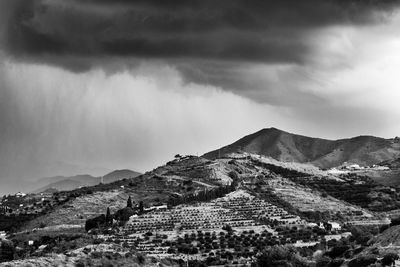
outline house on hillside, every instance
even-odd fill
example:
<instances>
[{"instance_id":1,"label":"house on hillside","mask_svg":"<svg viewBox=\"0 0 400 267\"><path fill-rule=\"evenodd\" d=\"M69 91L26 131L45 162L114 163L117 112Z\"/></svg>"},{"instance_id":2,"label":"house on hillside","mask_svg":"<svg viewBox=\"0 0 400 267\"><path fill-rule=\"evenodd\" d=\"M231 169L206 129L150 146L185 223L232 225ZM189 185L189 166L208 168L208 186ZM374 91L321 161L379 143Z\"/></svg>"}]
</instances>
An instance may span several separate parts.
<instances>
[{"instance_id":1,"label":"house on hillside","mask_svg":"<svg viewBox=\"0 0 400 267\"><path fill-rule=\"evenodd\" d=\"M161 204L163 205L153 206L148 208L144 208L144 211L148 211L147 212L155 210L160 211L165 210L169 209L168 208L167 204Z\"/></svg>"},{"instance_id":2,"label":"house on hillside","mask_svg":"<svg viewBox=\"0 0 400 267\"><path fill-rule=\"evenodd\" d=\"M26 194L22 192L19 192L14 195L17 197L25 197L26 195Z\"/></svg>"},{"instance_id":3,"label":"house on hillside","mask_svg":"<svg viewBox=\"0 0 400 267\"><path fill-rule=\"evenodd\" d=\"M317 224L320 229L324 229L330 231L337 231L341 230L341 228L340 224L336 222L332 222L328 221L329 222L320 222Z\"/></svg>"},{"instance_id":4,"label":"house on hillside","mask_svg":"<svg viewBox=\"0 0 400 267\"><path fill-rule=\"evenodd\" d=\"M2 240L6 239L6 232L4 231L0 231L0 240Z\"/></svg>"},{"instance_id":5,"label":"house on hillside","mask_svg":"<svg viewBox=\"0 0 400 267\"><path fill-rule=\"evenodd\" d=\"M331 230L333 231L337 231L341 230L341 227L339 223L335 222L329 222L328 220L328 224L332 225L331 226Z\"/></svg>"}]
</instances>

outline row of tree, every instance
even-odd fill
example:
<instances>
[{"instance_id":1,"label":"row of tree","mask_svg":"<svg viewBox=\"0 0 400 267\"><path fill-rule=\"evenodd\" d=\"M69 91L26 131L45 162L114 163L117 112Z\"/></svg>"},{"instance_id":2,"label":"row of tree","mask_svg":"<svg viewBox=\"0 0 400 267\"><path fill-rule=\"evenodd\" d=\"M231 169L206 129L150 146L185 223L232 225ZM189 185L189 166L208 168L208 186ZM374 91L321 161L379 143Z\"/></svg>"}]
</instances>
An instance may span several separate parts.
<instances>
[{"instance_id":1,"label":"row of tree","mask_svg":"<svg viewBox=\"0 0 400 267\"><path fill-rule=\"evenodd\" d=\"M230 185L222 186L212 189L206 189L198 192L182 195L184 196L178 197L173 197L168 200L168 205L172 206L176 206L182 204L186 204L196 202L207 202L213 200L217 198L223 197L227 194L232 192L236 189L237 185L237 181L234 180Z\"/></svg>"},{"instance_id":2,"label":"row of tree","mask_svg":"<svg viewBox=\"0 0 400 267\"><path fill-rule=\"evenodd\" d=\"M102 214L96 217L86 220L85 225L85 230L88 231L92 229L99 229L109 227L113 225L114 220L122 224L126 223L132 215L137 214L139 215L144 213L144 204L141 200L138 205L134 206L130 195L127 201L126 207L118 210L113 214L111 214L109 206L106 211L106 214Z\"/></svg>"}]
</instances>

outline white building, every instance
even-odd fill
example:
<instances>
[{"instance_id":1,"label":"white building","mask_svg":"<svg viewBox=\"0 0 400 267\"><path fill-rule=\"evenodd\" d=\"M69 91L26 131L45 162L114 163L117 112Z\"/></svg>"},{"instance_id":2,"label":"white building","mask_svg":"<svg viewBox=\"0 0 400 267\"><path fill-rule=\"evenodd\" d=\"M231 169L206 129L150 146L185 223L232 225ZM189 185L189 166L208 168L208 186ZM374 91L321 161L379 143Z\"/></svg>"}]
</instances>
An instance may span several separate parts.
<instances>
[{"instance_id":1,"label":"white building","mask_svg":"<svg viewBox=\"0 0 400 267\"><path fill-rule=\"evenodd\" d=\"M330 229L335 230L341 230L341 227L339 223L335 222L327 222L333 227Z\"/></svg>"}]
</instances>

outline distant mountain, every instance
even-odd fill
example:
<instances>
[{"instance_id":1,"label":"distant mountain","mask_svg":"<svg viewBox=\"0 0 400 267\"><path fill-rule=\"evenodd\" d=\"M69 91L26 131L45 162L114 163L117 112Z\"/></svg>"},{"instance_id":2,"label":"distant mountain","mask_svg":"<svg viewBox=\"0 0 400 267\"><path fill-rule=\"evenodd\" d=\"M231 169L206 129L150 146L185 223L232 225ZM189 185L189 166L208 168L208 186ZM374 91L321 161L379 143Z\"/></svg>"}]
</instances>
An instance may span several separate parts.
<instances>
[{"instance_id":1,"label":"distant mountain","mask_svg":"<svg viewBox=\"0 0 400 267\"><path fill-rule=\"evenodd\" d=\"M122 170L116 170L107 174L104 176L103 177L103 183L109 183L113 182L127 178L133 178L138 176L142 174L128 169L124 169Z\"/></svg>"},{"instance_id":2,"label":"distant mountain","mask_svg":"<svg viewBox=\"0 0 400 267\"><path fill-rule=\"evenodd\" d=\"M53 183L51 183L45 186L34 191L34 193L37 193L46 191L50 191L51 189L59 191L69 191L78 188L83 185L81 182L68 179L66 179Z\"/></svg>"},{"instance_id":3,"label":"distant mountain","mask_svg":"<svg viewBox=\"0 0 400 267\"><path fill-rule=\"evenodd\" d=\"M72 190L80 187L87 186L92 186L96 185L100 183L102 178L100 177L95 177L87 174L85 175L79 175L67 177L65 176L59 176L42 178L37 181L36 190L32 191L35 193L45 191L49 189L55 189L59 191L63 191ZM131 178L136 177L140 175L140 173L130 170L127 169L123 170L117 170L109 173L103 176L103 183L109 183L126 178Z\"/></svg>"},{"instance_id":4,"label":"distant mountain","mask_svg":"<svg viewBox=\"0 0 400 267\"><path fill-rule=\"evenodd\" d=\"M205 158L212 159L231 153L240 151L268 156L280 161L290 162L309 163L321 168L329 168L339 166L345 163L354 163L362 165L371 165L396 158L400 157L400 143L398 139L387 139L371 136L360 136L348 139L330 140L309 137L290 133L274 128L268 128L246 136L237 141L232 144L210 152L203 155Z\"/></svg>"},{"instance_id":5,"label":"distant mountain","mask_svg":"<svg viewBox=\"0 0 400 267\"><path fill-rule=\"evenodd\" d=\"M92 186L100 183L100 177L94 177L90 175L77 175L69 177L63 176L47 177L38 180L38 189L34 190L35 193L44 191L50 189L55 189L61 191L72 190L82 186Z\"/></svg>"},{"instance_id":6,"label":"distant mountain","mask_svg":"<svg viewBox=\"0 0 400 267\"><path fill-rule=\"evenodd\" d=\"M81 174L83 175L67 176L57 176L41 178L42 179L37 180L37 183L41 184L43 186L48 184L55 183L65 180L69 180L78 181L82 183L92 183L96 181L97 182L99 178L97 177L92 176L88 174Z\"/></svg>"}]
</instances>

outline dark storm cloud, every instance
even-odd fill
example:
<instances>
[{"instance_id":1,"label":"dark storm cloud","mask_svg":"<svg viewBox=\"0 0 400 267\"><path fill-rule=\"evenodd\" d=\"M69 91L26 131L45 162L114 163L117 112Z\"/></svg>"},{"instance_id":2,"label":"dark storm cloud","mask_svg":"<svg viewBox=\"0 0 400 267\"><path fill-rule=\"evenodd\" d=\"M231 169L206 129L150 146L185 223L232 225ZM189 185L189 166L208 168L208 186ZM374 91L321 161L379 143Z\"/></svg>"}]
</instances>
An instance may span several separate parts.
<instances>
[{"instance_id":1,"label":"dark storm cloud","mask_svg":"<svg viewBox=\"0 0 400 267\"><path fill-rule=\"evenodd\" d=\"M172 0L168 1L158 0L4 0L0 2L1 15L2 48L15 60L55 65L77 72L83 72L93 68L101 68L111 72L134 67L142 60L161 60L179 70L185 82L214 85L251 99L276 105L285 104L290 105L303 99L306 103L321 101L315 95L297 90L295 82L302 80L307 73L300 69L312 63L315 45L321 45L316 32L325 27L340 25L374 25L387 20L398 1L382 0L355 0L351 1L339 0L282 0L278 1L266 0ZM253 65L263 66L276 65L288 65L299 66L294 70L289 70L284 76L280 70L270 72L285 81L264 78L262 73L251 71L246 67ZM286 82L290 73L292 81Z\"/></svg>"},{"instance_id":2,"label":"dark storm cloud","mask_svg":"<svg viewBox=\"0 0 400 267\"><path fill-rule=\"evenodd\" d=\"M153 0L85 0L63 1L27 0L25 1L3 0L1 8L9 11L5 30L7 51L15 56L40 61L44 58L59 57L51 63L64 64L63 57L67 58L67 67L73 67L68 59L72 57L92 59L106 57L165 58L204 58L222 60L273 63L304 63L311 48L307 38L313 30L325 26L339 24L363 24L374 23L385 18L386 12L391 10L397 1L383 1L361 0L355 1L333 0L329 1L311 0L304 1L292 0L275 1L261 0L246 1L240 0L173 0L169 1ZM83 63L78 64L78 70Z\"/></svg>"},{"instance_id":3,"label":"dark storm cloud","mask_svg":"<svg viewBox=\"0 0 400 267\"><path fill-rule=\"evenodd\" d=\"M232 62L213 62L201 60L189 63L179 62L175 63L176 67L180 72L184 78L184 82L188 83L207 84L211 84L222 88L235 94L243 96L259 103L269 103L278 106L283 105L292 107L306 103L313 105L326 101L317 95L299 90L300 83L310 78L314 74L309 73L301 66L294 65L284 66L255 65L250 63L236 64L232 64Z\"/></svg>"}]
</instances>

